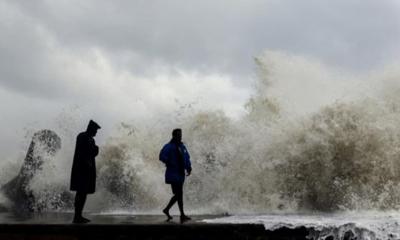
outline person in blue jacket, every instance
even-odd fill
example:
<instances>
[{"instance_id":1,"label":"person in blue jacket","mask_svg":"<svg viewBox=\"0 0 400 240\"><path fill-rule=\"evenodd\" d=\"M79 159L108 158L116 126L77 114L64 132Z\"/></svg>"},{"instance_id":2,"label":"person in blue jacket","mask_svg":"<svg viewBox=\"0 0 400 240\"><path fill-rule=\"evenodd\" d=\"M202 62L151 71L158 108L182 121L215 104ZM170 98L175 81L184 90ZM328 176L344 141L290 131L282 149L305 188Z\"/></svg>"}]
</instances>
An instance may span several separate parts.
<instances>
[{"instance_id":1,"label":"person in blue jacket","mask_svg":"<svg viewBox=\"0 0 400 240\"><path fill-rule=\"evenodd\" d=\"M190 156L185 146L182 142L182 129L174 129L172 132L172 138L169 143L165 144L160 152L159 159L166 165L165 180L166 184L170 184L171 186L173 195L168 204L163 210L163 212L167 217L167 221L170 221L172 218L169 212L170 209L177 201L180 212L180 219L182 223L191 219L191 218L185 215L183 207L183 186L185 179L185 170L186 172L186 176L190 176L192 169L190 160Z\"/></svg>"}]
</instances>

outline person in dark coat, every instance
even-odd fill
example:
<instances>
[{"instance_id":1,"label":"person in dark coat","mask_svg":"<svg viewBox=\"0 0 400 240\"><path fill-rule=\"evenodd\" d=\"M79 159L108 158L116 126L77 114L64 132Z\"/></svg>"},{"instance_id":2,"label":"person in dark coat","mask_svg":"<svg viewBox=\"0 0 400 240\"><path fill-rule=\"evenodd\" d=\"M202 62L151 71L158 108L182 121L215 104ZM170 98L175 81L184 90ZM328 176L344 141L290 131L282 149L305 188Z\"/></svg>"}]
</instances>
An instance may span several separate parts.
<instances>
[{"instance_id":1,"label":"person in dark coat","mask_svg":"<svg viewBox=\"0 0 400 240\"><path fill-rule=\"evenodd\" d=\"M79 133L76 140L76 144L72 167L70 187L70 191L76 191L74 206L75 208L75 212L74 216L73 223L86 223L91 221L81 215L86 201L87 194L92 194L95 192L96 178L96 171L95 158L98 154L99 150L98 146L95 143L94 137L100 127L97 123L92 120L90 120L86 131Z\"/></svg>"},{"instance_id":2,"label":"person in dark coat","mask_svg":"<svg viewBox=\"0 0 400 240\"><path fill-rule=\"evenodd\" d=\"M192 169L190 160L190 156L185 146L182 142L182 129L174 129L172 133L172 138L170 142L165 144L160 153L159 158L166 166L165 178L165 182L171 185L173 195L165 209L163 209L163 213L167 216L167 221L170 221L172 218L169 212L170 209L177 201L180 212L180 219L182 223L191 219L185 215L183 207L183 186L185 179L185 170L186 172L186 176L190 176Z\"/></svg>"}]
</instances>

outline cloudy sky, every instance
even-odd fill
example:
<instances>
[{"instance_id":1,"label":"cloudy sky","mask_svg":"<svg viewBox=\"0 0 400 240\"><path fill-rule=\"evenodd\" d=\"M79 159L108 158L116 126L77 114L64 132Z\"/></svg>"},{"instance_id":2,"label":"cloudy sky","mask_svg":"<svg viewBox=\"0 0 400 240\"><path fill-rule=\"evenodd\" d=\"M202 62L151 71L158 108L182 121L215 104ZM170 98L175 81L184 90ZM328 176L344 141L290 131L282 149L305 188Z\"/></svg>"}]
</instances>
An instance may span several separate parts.
<instances>
[{"instance_id":1,"label":"cloudy sky","mask_svg":"<svg viewBox=\"0 0 400 240\"><path fill-rule=\"evenodd\" d=\"M0 157L6 157L21 146L21 139L29 130L42 128L74 118L78 119L77 128L84 127L87 118L94 118L108 130L119 122L165 115L167 117L181 105L194 104L200 109L222 109L230 116L239 116L243 110L243 104L252 92L255 75L255 66L253 58L268 50L314 58L326 65L356 74L378 68L400 59L400 1L394 0L206 0L199 1L179 0L116 0L112 1L102 0L0 0L0 104L1 116Z\"/></svg>"}]
</instances>

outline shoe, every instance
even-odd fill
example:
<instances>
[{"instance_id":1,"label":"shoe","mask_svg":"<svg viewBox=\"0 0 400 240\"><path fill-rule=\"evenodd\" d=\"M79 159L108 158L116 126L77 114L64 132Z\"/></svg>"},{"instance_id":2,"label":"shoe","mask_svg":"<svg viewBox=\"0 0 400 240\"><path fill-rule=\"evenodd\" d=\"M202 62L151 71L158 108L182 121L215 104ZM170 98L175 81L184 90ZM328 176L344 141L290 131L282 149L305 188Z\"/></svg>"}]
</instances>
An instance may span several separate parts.
<instances>
[{"instance_id":1,"label":"shoe","mask_svg":"<svg viewBox=\"0 0 400 240\"><path fill-rule=\"evenodd\" d=\"M183 223L187 221L191 220L191 218L185 215L181 215L180 218L181 223Z\"/></svg>"},{"instance_id":2,"label":"shoe","mask_svg":"<svg viewBox=\"0 0 400 240\"><path fill-rule=\"evenodd\" d=\"M73 222L74 223L89 223L90 221L89 219L82 217L74 217Z\"/></svg>"},{"instance_id":3,"label":"shoe","mask_svg":"<svg viewBox=\"0 0 400 240\"><path fill-rule=\"evenodd\" d=\"M163 209L163 213L167 216L167 218L166 222L168 222L173 219L171 215L170 215L168 210L167 209Z\"/></svg>"}]
</instances>

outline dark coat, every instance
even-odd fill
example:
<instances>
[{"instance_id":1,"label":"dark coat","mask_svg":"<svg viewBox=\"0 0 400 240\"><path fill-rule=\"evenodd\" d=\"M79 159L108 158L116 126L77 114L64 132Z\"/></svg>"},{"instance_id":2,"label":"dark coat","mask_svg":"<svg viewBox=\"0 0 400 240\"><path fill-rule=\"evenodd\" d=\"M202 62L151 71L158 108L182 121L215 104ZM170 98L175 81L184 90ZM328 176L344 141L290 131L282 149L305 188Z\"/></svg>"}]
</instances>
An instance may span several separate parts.
<instances>
[{"instance_id":1,"label":"dark coat","mask_svg":"<svg viewBox=\"0 0 400 240\"><path fill-rule=\"evenodd\" d=\"M76 145L71 175L71 179L70 190L89 194L95 192L96 178L96 171L95 158L98 154L99 150L98 146L96 146L94 138L90 136L87 132L82 132L77 136Z\"/></svg>"},{"instance_id":2,"label":"dark coat","mask_svg":"<svg viewBox=\"0 0 400 240\"><path fill-rule=\"evenodd\" d=\"M182 143L175 143L172 141L163 146L159 156L160 161L161 161L166 165L165 180L166 184L177 183L183 183L185 179L185 174L184 170L191 171L191 167L190 156L184 144Z\"/></svg>"}]
</instances>

